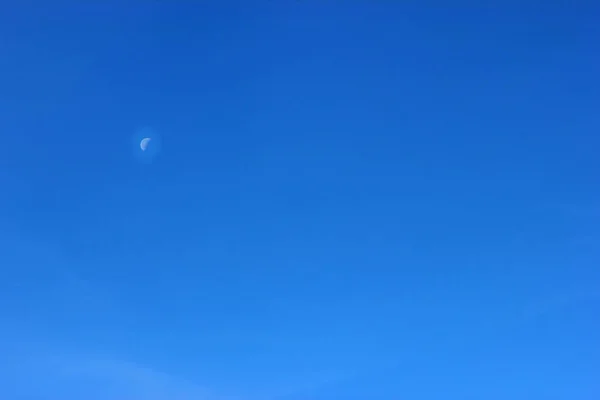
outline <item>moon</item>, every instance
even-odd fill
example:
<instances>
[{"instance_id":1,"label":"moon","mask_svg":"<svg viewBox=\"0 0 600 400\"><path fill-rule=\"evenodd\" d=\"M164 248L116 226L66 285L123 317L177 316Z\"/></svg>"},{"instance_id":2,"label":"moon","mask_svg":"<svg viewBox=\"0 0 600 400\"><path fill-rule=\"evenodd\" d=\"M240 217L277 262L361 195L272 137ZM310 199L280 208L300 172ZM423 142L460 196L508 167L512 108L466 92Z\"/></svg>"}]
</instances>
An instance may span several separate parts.
<instances>
[{"instance_id":1,"label":"moon","mask_svg":"<svg viewBox=\"0 0 600 400\"><path fill-rule=\"evenodd\" d=\"M145 138L143 138L140 142L140 147L142 151L146 151L147 147L148 147L149 143L151 140L151 138L147 137Z\"/></svg>"}]
</instances>

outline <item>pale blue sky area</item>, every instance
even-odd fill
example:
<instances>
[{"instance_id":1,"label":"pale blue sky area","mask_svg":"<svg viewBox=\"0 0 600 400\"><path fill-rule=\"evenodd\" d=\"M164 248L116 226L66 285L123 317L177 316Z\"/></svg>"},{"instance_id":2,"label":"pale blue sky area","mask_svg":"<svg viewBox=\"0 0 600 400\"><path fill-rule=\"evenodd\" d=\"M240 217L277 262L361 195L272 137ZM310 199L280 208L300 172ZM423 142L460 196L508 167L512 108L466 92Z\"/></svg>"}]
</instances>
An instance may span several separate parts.
<instances>
[{"instance_id":1,"label":"pale blue sky area","mask_svg":"<svg viewBox=\"0 0 600 400\"><path fill-rule=\"evenodd\" d=\"M6 2L0 6L0 398L8 400L455 400L590 400L600 398L599 306L600 302L600 3L592 1L507 1L484 7L471 2L315 1L57 1ZM136 145L145 134L153 138L146 153Z\"/></svg>"}]
</instances>

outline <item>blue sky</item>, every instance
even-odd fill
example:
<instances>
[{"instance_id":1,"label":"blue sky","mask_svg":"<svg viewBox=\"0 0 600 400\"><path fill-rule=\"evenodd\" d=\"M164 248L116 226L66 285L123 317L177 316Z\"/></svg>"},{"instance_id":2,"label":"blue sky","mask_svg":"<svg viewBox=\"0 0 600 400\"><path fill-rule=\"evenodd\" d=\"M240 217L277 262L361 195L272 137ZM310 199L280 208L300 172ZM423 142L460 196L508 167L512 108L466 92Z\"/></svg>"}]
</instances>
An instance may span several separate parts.
<instances>
[{"instance_id":1,"label":"blue sky","mask_svg":"<svg viewBox=\"0 0 600 400\"><path fill-rule=\"evenodd\" d=\"M595 2L508 2L487 7L457 3L348 1L180 2L121 1L83 2L64 1L4 3L0 10L0 350L0 397L9 400L139 400L530 399L592 400L599 397L600 351L597 340L600 293L600 161L600 78L600 9ZM135 144L146 133L153 137L151 160Z\"/></svg>"}]
</instances>

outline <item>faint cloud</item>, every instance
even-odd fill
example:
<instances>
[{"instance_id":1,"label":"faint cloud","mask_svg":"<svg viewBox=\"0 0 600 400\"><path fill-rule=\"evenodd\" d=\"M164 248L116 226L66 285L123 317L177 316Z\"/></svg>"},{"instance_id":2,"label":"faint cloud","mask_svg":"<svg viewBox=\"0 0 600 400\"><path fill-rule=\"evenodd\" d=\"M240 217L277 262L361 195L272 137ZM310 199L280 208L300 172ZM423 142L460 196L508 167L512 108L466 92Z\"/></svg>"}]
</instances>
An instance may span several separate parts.
<instances>
[{"instance_id":1,"label":"faint cloud","mask_svg":"<svg viewBox=\"0 0 600 400\"><path fill-rule=\"evenodd\" d=\"M7 307L0 311L0 380L0 398L22 398L74 400L84 399L91 400L224 400L223 396L217 396L198 384L138 363L123 360L118 356L90 354L89 352L52 345L46 338L85 332L119 318L119 308L115 298L111 294L91 280L82 278L81 274L53 247L0 232L0 299ZM40 332L44 332L45 337L40 337Z\"/></svg>"},{"instance_id":2,"label":"faint cloud","mask_svg":"<svg viewBox=\"0 0 600 400\"><path fill-rule=\"evenodd\" d=\"M114 358L64 354L46 351L33 354L22 353L17 376L12 379L22 383L11 391L21 396L42 395L43 399L50 398L67 400L81 398L94 400L226 400L221 396L217 396L200 385L143 365ZM0 387L0 397L5 397L6 393ZM0 369L0 382L4 374L4 369ZM17 360L13 354L12 361Z\"/></svg>"},{"instance_id":3,"label":"faint cloud","mask_svg":"<svg viewBox=\"0 0 600 400\"><path fill-rule=\"evenodd\" d=\"M106 383L115 391L130 395L137 396L136 398L151 400L167 399L172 400L193 400L214 399L218 397L196 384L142 365L123 361L103 358L95 359L89 359L61 360L59 370L63 377L73 379L94 380Z\"/></svg>"}]
</instances>

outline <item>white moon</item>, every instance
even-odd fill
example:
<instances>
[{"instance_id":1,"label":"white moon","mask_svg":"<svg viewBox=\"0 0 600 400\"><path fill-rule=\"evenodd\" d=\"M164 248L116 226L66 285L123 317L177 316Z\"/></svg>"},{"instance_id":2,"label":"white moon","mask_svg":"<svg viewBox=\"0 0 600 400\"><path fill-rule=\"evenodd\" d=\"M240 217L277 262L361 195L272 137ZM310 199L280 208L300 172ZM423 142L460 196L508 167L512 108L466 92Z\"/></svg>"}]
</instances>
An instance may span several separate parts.
<instances>
[{"instance_id":1,"label":"white moon","mask_svg":"<svg viewBox=\"0 0 600 400\"><path fill-rule=\"evenodd\" d=\"M148 146L150 141L151 141L151 138L146 137L141 140L140 145L141 150L144 151L146 150Z\"/></svg>"}]
</instances>

